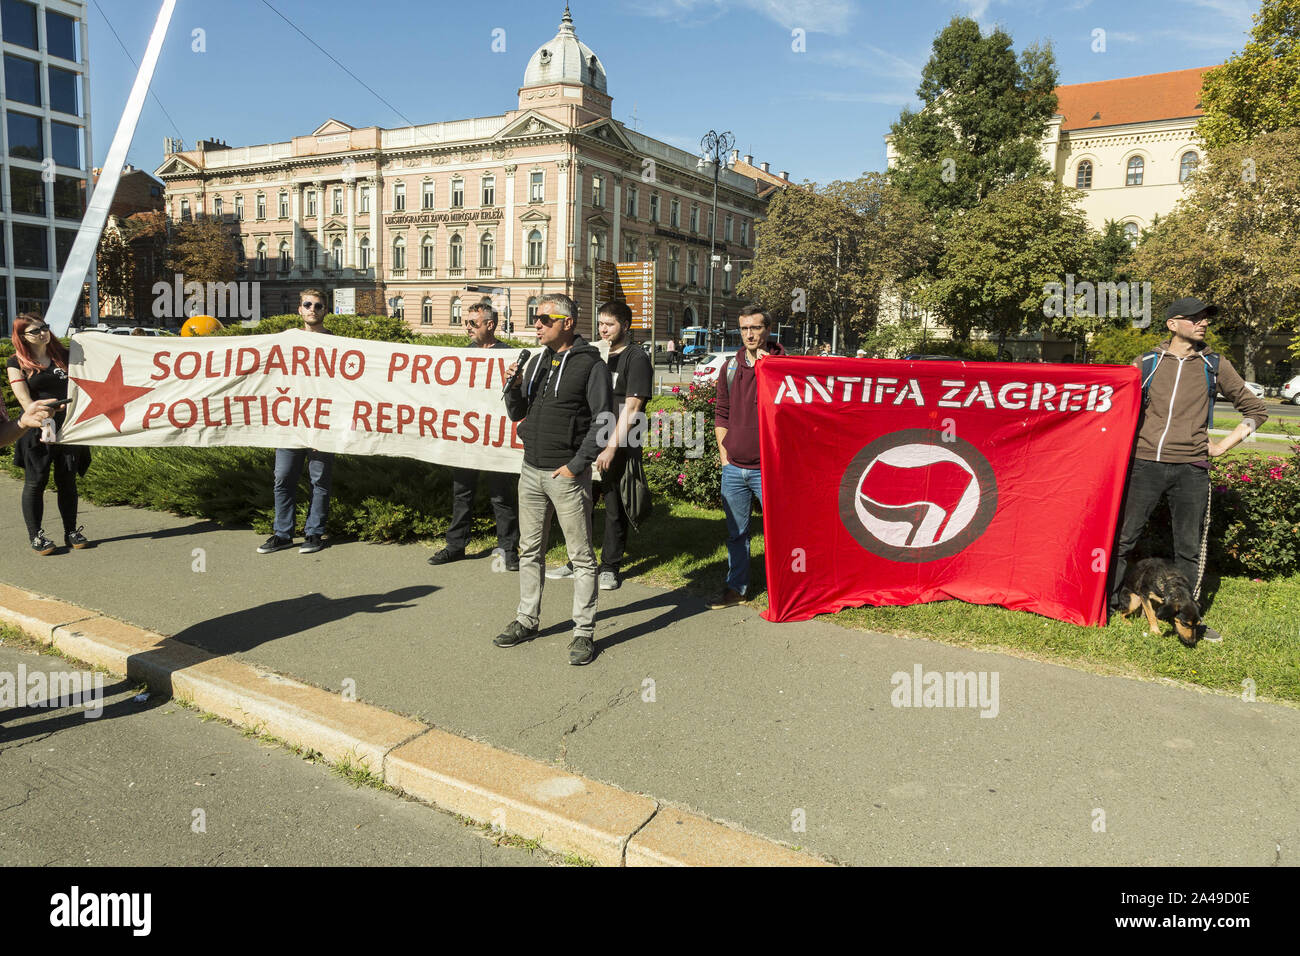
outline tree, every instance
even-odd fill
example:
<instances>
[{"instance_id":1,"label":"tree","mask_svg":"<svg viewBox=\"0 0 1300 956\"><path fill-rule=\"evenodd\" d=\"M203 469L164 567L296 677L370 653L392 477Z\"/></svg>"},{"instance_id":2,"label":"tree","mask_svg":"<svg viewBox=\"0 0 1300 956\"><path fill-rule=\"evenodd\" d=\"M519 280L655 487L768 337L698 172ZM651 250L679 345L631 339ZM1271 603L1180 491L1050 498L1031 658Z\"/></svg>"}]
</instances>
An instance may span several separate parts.
<instances>
[{"instance_id":1,"label":"tree","mask_svg":"<svg viewBox=\"0 0 1300 956\"><path fill-rule=\"evenodd\" d=\"M134 257L129 246L118 229L110 225L102 234L97 251L97 273L101 312L117 312L119 306L121 314L132 315L136 314L135 287L136 270Z\"/></svg>"},{"instance_id":2,"label":"tree","mask_svg":"<svg viewBox=\"0 0 1300 956\"><path fill-rule=\"evenodd\" d=\"M867 173L855 181L834 181L826 187L788 188L772 199L758 235L754 263L738 286L738 293L769 305L775 314L794 322L830 321L843 333L847 329L861 330L874 324L882 291L890 284L915 272L929 257L934 232L923 209L891 187L881 173Z\"/></svg>"},{"instance_id":3,"label":"tree","mask_svg":"<svg viewBox=\"0 0 1300 956\"><path fill-rule=\"evenodd\" d=\"M183 274L186 282L227 282L235 279L239 250L236 237L216 219L199 217L174 224L168 244L167 267L175 272Z\"/></svg>"},{"instance_id":4,"label":"tree","mask_svg":"<svg viewBox=\"0 0 1300 956\"><path fill-rule=\"evenodd\" d=\"M1010 36L998 28L984 37L976 20L955 17L936 39L917 92L924 106L918 113L905 109L890 129L897 162L890 172L891 181L943 221L959 210L970 209L999 186L1017 180L1048 175L1050 171L1038 148L1057 106L1055 61L1050 47L1027 46L1017 61Z\"/></svg>"},{"instance_id":5,"label":"tree","mask_svg":"<svg viewBox=\"0 0 1300 956\"><path fill-rule=\"evenodd\" d=\"M1300 311L1300 128L1258 134L1251 142L1212 149L1191 180L1190 190L1173 212L1147 233L1134 252L1133 273L1152 282L1159 301L1193 294L1224 309L1218 321L1224 331L1241 334L1244 342L1244 374L1249 380L1256 376L1256 358L1273 331L1293 328Z\"/></svg>"},{"instance_id":6,"label":"tree","mask_svg":"<svg viewBox=\"0 0 1300 956\"><path fill-rule=\"evenodd\" d=\"M1198 133L1208 148L1215 148L1248 141L1261 134L1300 125L1300 22L1300 0L1263 0L1262 8L1253 18L1252 38L1242 51L1205 75L1201 99L1205 113L1198 123Z\"/></svg>"},{"instance_id":7,"label":"tree","mask_svg":"<svg viewBox=\"0 0 1300 956\"><path fill-rule=\"evenodd\" d=\"M1064 283L1068 275L1081 275L1093 259L1094 243L1075 194L1046 179L1026 179L1006 185L985 197L978 205L950 221L942 239L944 248L935 278L917 292L917 301L939 312L952 329L954 338L967 339L973 330L980 329L999 341L1047 326L1058 332L1075 335L1091 330L1097 321L1091 316L1066 316L1052 320L1043 314L1050 283Z\"/></svg>"}]
</instances>

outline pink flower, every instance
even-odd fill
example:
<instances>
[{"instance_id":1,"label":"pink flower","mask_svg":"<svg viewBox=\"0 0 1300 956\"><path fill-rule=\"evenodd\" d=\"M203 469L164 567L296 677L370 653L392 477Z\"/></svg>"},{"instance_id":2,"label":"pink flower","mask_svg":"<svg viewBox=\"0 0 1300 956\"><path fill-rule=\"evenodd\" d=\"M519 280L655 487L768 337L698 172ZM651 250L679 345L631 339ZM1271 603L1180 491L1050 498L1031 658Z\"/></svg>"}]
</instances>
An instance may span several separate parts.
<instances>
[{"instance_id":1,"label":"pink flower","mask_svg":"<svg viewBox=\"0 0 1300 956\"><path fill-rule=\"evenodd\" d=\"M662 451L657 451L654 456L657 459L662 457Z\"/></svg>"},{"instance_id":2,"label":"pink flower","mask_svg":"<svg viewBox=\"0 0 1300 956\"><path fill-rule=\"evenodd\" d=\"M1246 474L1241 475L1241 480L1244 482L1252 482L1250 476Z\"/></svg>"},{"instance_id":3,"label":"pink flower","mask_svg":"<svg viewBox=\"0 0 1300 956\"><path fill-rule=\"evenodd\" d=\"M685 474L679 474L677 478L677 483L684 486Z\"/></svg>"},{"instance_id":4,"label":"pink flower","mask_svg":"<svg viewBox=\"0 0 1300 956\"><path fill-rule=\"evenodd\" d=\"M671 390L672 394L680 394L680 386L674 386Z\"/></svg>"},{"instance_id":5,"label":"pink flower","mask_svg":"<svg viewBox=\"0 0 1300 956\"><path fill-rule=\"evenodd\" d=\"M1282 478L1282 473L1283 469L1279 467L1276 467L1269 470L1270 479L1277 480Z\"/></svg>"}]
</instances>

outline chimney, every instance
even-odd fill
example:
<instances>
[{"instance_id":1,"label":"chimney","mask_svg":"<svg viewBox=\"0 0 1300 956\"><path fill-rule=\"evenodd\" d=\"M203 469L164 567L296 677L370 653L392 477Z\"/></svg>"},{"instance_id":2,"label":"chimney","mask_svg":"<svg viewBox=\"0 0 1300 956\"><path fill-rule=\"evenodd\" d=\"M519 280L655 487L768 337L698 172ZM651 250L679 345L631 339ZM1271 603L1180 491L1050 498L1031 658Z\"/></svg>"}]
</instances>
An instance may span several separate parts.
<instances>
[{"instance_id":1,"label":"chimney","mask_svg":"<svg viewBox=\"0 0 1300 956\"><path fill-rule=\"evenodd\" d=\"M731 152L730 163L732 164L736 163L739 159L740 155L738 149L733 149Z\"/></svg>"},{"instance_id":2,"label":"chimney","mask_svg":"<svg viewBox=\"0 0 1300 956\"><path fill-rule=\"evenodd\" d=\"M770 172L770 162L765 161L760 164L761 169L764 173Z\"/></svg>"},{"instance_id":3,"label":"chimney","mask_svg":"<svg viewBox=\"0 0 1300 956\"><path fill-rule=\"evenodd\" d=\"M752 154L746 154L743 158L744 162L748 165L753 165L753 160L754 158Z\"/></svg>"},{"instance_id":4,"label":"chimney","mask_svg":"<svg viewBox=\"0 0 1300 956\"><path fill-rule=\"evenodd\" d=\"M779 174L780 178L788 182L789 180L789 171L781 171Z\"/></svg>"}]
</instances>

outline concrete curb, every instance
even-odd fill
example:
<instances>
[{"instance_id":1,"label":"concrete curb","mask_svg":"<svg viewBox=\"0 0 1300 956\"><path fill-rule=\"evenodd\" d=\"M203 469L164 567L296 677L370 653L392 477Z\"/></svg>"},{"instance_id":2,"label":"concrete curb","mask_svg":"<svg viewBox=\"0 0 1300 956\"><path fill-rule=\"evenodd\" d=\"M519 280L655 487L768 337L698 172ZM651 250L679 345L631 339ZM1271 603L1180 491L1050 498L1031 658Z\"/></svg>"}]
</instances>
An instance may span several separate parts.
<instances>
[{"instance_id":1,"label":"concrete curb","mask_svg":"<svg viewBox=\"0 0 1300 956\"><path fill-rule=\"evenodd\" d=\"M825 866L824 861L738 829L664 805L654 799L564 771L532 759L430 727L422 723L198 648L94 612L0 583L0 619L74 658L137 681L243 726L270 734L296 746L318 751L329 760L362 767L388 785L441 808L540 843L551 851L576 854L609 866Z\"/></svg>"}]
</instances>

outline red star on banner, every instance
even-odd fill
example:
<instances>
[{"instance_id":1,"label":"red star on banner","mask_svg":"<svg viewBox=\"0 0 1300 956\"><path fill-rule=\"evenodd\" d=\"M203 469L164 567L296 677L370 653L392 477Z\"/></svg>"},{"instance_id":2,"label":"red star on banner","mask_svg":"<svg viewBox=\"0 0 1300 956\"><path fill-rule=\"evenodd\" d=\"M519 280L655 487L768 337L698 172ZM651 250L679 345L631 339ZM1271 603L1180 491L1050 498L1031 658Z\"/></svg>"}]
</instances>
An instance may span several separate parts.
<instances>
[{"instance_id":1,"label":"red star on banner","mask_svg":"<svg viewBox=\"0 0 1300 956\"><path fill-rule=\"evenodd\" d=\"M119 433L125 416L125 405L154 389L153 388L126 385L123 380L121 356L118 356L103 382L72 377L72 379L90 398L90 404L73 424L79 424L98 415L104 415Z\"/></svg>"}]
</instances>

